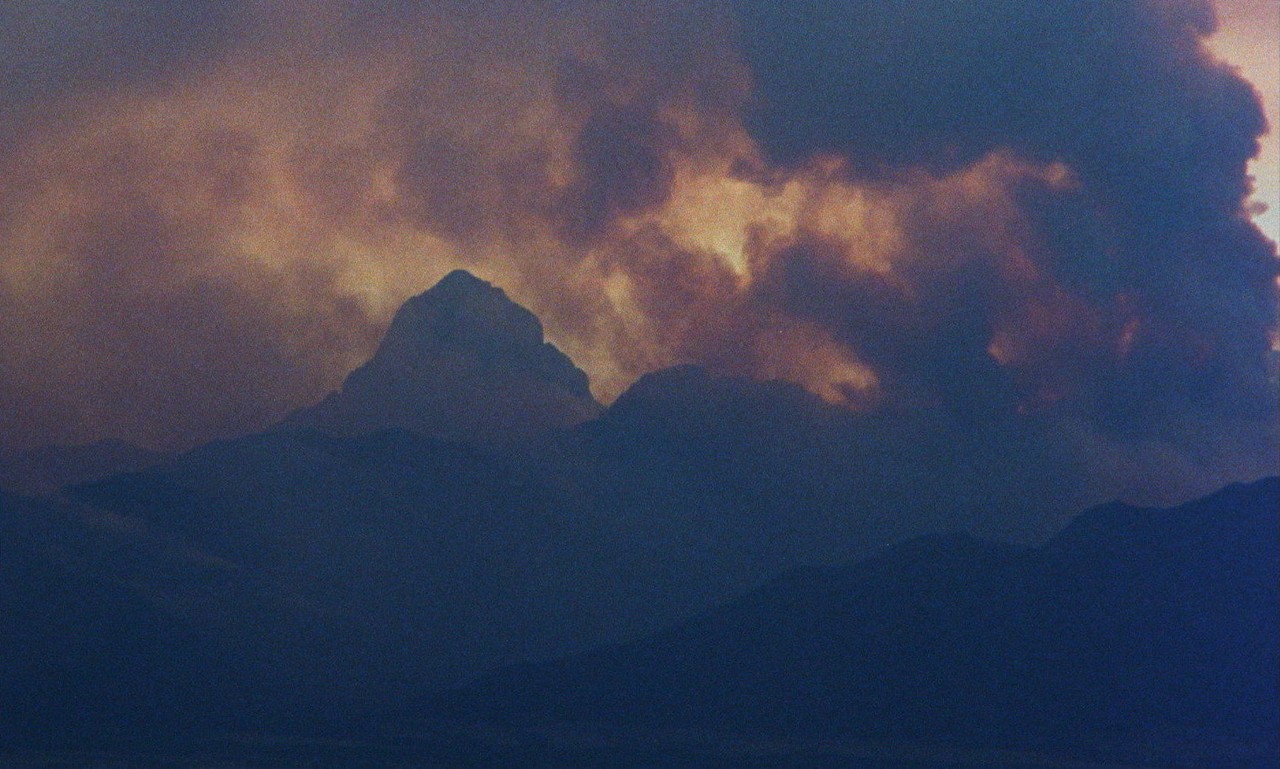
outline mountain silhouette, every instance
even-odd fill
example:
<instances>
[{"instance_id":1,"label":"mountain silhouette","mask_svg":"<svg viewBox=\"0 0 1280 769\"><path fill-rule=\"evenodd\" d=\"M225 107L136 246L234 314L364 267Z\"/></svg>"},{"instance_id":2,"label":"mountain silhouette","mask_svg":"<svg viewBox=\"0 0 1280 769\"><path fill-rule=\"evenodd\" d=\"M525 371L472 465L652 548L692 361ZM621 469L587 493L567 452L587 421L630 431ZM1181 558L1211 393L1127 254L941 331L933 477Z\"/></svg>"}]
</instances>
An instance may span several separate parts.
<instances>
[{"instance_id":1,"label":"mountain silhouette","mask_svg":"<svg viewBox=\"0 0 1280 769\"><path fill-rule=\"evenodd\" d=\"M91 482L121 473L136 471L161 463L168 455L118 441L103 441L95 443L71 446L50 446L28 451L0 460L0 487L15 492L30 494L47 494L69 485Z\"/></svg>"},{"instance_id":2,"label":"mountain silhouette","mask_svg":"<svg viewBox=\"0 0 1280 769\"><path fill-rule=\"evenodd\" d=\"M165 510L174 516L162 525L125 513L0 493L2 639L0 736L11 746L90 744L108 734L155 735L181 741L227 730L298 730L335 722L410 734L426 723L474 724L459 750L464 761L519 735L568 733L574 744L644 734L644 761L662 761L664 738L678 745L701 733L703 760L749 739L779 741L822 766L821 754L914 757L882 765L949 765L941 757L964 754L984 765L1014 765L1017 750L1048 766L1048 758L1213 767L1275 765L1280 637L1279 479L1238 486L1168 511L1109 505L1091 511L1038 548L990 543L960 533L916 538L849 565L792 571L743 597L657 634L546 663L538 642L510 645L531 627L576 626L586 639L596 632L583 618L608 614L611 600L643 603L662 593L639 589L646 554L593 550L590 538L618 536L609 530L569 538L553 514L555 489L535 486L478 450L390 431L354 440L313 433L263 435L238 445L241 466L198 454L183 461L211 463L158 485L154 470L91 489L125 494L143 511ZM212 475L260 463L270 464L284 486L348 488L345 504L316 508L332 491L281 506L294 493L252 477L245 496L258 495L275 520L229 499L213 518L197 503ZM444 653L456 665L525 660L444 695L424 696L446 679L433 655ZM302 471L296 441L322 461ZM582 578L612 565L616 583ZM398 484L394 505L371 500ZM428 704L406 711L395 704L416 698ZM463 540L489 532L473 549Z\"/></svg>"},{"instance_id":3,"label":"mountain silhouette","mask_svg":"<svg viewBox=\"0 0 1280 769\"><path fill-rule=\"evenodd\" d=\"M602 411L590 393L587 375L544 337L541 323L531 312L511 301L502 290L462 270L455 270L426 292L407 300L394 317L375 355L347 377L340 389L313 406L294 412L281 423L284 429L313 428L340 435L356 435L390 427L424 434L508 444L550 429L581 423Z\"/></svg>"},{"instance_id":4,"label":"mountain silhouette","mask_svg":"<svg viewBox=\"0 0 1280 769\"><path fill-rule=\"evenodd\" d=\"M59 502L0 494L0 651L0 743L7 747L76 744L114 730L183 729L192 724L227 726L224 716L254 711L254 689L284 686L288 676L256 659L253 649L238 645L229 624L216 621L205 607L234 604L240 623L250 624L276 615L278 608L257 597L255 586L231 564L203 555L168 533Z\"/></svg>"},{"instance_id":5,"label":"mountain silhouette","mask_svg":"<svg viewBox=\"0 0 1280 769\"><path fill-rule=\"evenodd\" d=\"M884 471L883 460L848 440L859 423L850 413L828 406L795 385L714 376L701 369L683 367L646 376L599 418L500 447L391 429L351 436L298 427L207 444L153 468L67 489L65 502L176 536L200 554L233 565L239 587L221 596L182 599L179 607L198 603L213 614L190 621L236 628L236 644L280 669L296 669L314 700L383 701L426 688L456 684L495 666L523 659L549 657L637 637L737 596L795 565L851 557L896 534L872 513L884 497L858 502L859 480ZM238 622L237 616L267 617L255 624ZM146 591L173 591L143 580ZM403 336L393 325L387 346Z\"/></svg>"},{"instance_id":6,"label":"mountain silhouette","mask_svg":"<svg viewBox=\"0 0 1280 769\"><path fill-rule=\"evenodd\" d=\"M0 575L11 588L3 595L0 738L153 731L293 729L306 719L371 719L497 670L422 712L502 724L584 722L607 728L738 730L781 738L1021 747L1131 759L1140 736L1158 751L1274 751L1261 741L1274 664L1275 481L1236 488L1171 512L1104 505L1064 525L1024 494L1056 489L1037 472L1061 463L1008 447L1045 445L1034 420L982 421L959 448L945 414L851 413L787 382L762 382L684 365L645 375L605 410L591 398L585 374L544 339L538 319L482 279L457 271L400 308L376 354L329 397L263 433L218 441L37 499L0 492ZM1025 544L992 544L967 534L919 535L985 527Z\"/></svg>"},{"instance_id":7,"label":"mountain silhouette","mask_svg":"<svg viewBox=\"0 0 1280 769\"><path fill-rule=\"evenodd\" d=\"M60 519L113 521L115 540L77 532L82 552L67 568L160 605L182 626L211 638L264 680L287 674L289 684L256 690L263 710L283 714L307 707L333 707L357 712L436 688L459 684L489 669L521 660L544 659L641 636L737 596L799 563L824 562L865 552L884 535L871 501L851 505L858 483L822 483L821 473L875 473L875 459L848 444L849 418L795 386L713 376L699 368L680 368L647 376L600 418L499 449L394 429L347 437L309 429L275 431L207 444L152 468L67 489L53 513ZM218 591L205 586L209 563L222 564ZM121 566L119 554L156 567L139 572ZM172 558L171 538L192 558ZM45 550L66 553L68 544L56 539Z\"/></svg>"},{"instance_id":8,"label":"mountain silhouette","mask_svg":"<svg viewBox=\"0 0 1280 769\"><path fill-rule=\"evenodd\" d=\"M1091 511L1041 548L1025 548L984 542L965 535L936 535L894 546L874 558L837 568L796 571L737 601L653 638L553 663L503 670L436 702L450 717L512 724L595 723L599 728L706 729L729 734L846 741L853 744L1002 748L1195 766L1270 766L1280 754L1280 546L1275 535L1280 513L1280 480L1271 478L1164 511L1111 505Z\"/></svg>"},{"instance_id":9,"label":"mountain silhouette","mask_svg":"<svg viewBox=\"0 0 1280 769\"><path fill-rule=\"evenodd\" d=\"M252 590L178 603L211 610L219 624L240 614L262 615L257 599L269 595L282 609L262 623L243 625L235 644L276 660L275 667L303 671L301 688L317 700L386 701L413 691L459 683L489 668L522 659L545 658L645 633L752 588L791 561L734 508L647 506L627 493L599 497L581 475L538 474L499 451L392 430L345 438L313 430L268 433L209 444L158 467L69 490L69 503L177 537L205 556L234 566L234 575ZM162 581L146 590L174 591Z\"/></svg>"}]
</instances>

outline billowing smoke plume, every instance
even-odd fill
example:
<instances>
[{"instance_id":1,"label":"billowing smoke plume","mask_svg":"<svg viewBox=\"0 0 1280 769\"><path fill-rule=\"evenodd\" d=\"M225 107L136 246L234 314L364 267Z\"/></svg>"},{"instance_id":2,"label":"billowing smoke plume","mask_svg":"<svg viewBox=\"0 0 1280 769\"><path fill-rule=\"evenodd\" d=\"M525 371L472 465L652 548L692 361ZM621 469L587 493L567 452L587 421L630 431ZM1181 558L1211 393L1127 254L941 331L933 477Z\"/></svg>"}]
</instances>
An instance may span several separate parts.
<instances>
[{"instance_id":1,"label":"billowing smoke plume","mask_svg":"<svg viewBox=\"0 0 1280 769\"><path fill-rule=\"evenodd\" d=\"M1034 435L1084 465L1054 468L1104 493L1166 495L1275 468L1276 249L1246 218L1247 163L1265 126L1252 88L1202 47L1215 22L1209 3L1184 0L659 2L639 21L626 3L364 0L222 2L34 0L0 9L0 87L12 107L0 123L0 401L0 442L8 447L115 437L169 448L259 427L320 396L369 353L397 304L457 266L470 268L534 310L607 401L647 370L692 361L725 373L794 379L828 400L871 412L931 417L955 432L958 450L1000 455L1006 435Z\"/></svg>"}]
</instances>

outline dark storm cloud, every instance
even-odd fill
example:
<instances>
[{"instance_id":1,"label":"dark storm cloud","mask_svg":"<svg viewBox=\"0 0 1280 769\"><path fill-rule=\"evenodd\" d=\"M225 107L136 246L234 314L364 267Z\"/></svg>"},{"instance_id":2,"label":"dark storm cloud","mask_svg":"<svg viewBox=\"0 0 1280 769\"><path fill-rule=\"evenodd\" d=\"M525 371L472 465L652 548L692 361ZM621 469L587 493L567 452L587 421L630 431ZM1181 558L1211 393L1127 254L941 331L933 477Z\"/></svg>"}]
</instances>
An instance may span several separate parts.
<instances>
[{"instance_id":1,"label":"dark storm cloud","mask_svg":"<svg viewBox=\"0 0 1280 769\"><path fill-rule=\"evenodd\" d=\"M0 6L0 88L11 103L45 99L71 90L170 74L171 67L209 60L243 31L246 20L237 0L191 0L185 3L166 0L25 0Z\"/></svg>"},{"instance_id":2,"label":"dark storm cloud","mask_svg":"<svg viewBox=\"0 0 1280 769\"><path fill-rule=\"evenodd\" d=\"M608 223L621 216L638 213L661 204L667 199L675 174L671 155L677 141L676 130L658 118L641 112L607 105L596 110L587 120L574 144L574 158L578 173L577 181L568 189L561 205L567 234L573 238L588 238L600 234Z\"/></svg>"},{"instance_id":3,"label":"dark storm cloud","mask_svg":"<svg viewBox=\"0 0 1280 769\"><path fill-rule=\"evenodd\" d=\"M794 164L821 152L847 157L853 176L891 185L912 169L953 172L998 149L1038 162L1064 162L1081 183L1067 190L1029 183L1019 201L1035 238L1029 254L1037 267L1102 315L1119 302L1132 308L1121 358L1091 371L1089 407L1097 423L1124 434L1156 429L1170 408L1222 410L1248 416L1274 415L1274 394L1267 378L1269 335L1276 321L1275 248L1244 218L1242 203L1250 185L1244 169L1265 126L1257 96L1232 70L1209 58L1200 44L1216 23L1208 2L1084 0L1038 3L1009 0L896 2L780 3L739 0L740 36L758 86L748 124L774 159ZM831 292L827 276L789 291L823 312L825 322L891 370L937 346L895 347L895 334L867 339L885 325L868 319L903 315L877 306L878 288L846 282L841 291L877 305L871 313L854 300L812 301L817 292ZM947 314L973 338L946 340L950 366L978 367L987 350L980 337L995 330L1001 282L980 276L957 284L941 273L932 285L956 285ZM917 222L909 224L921 249L946 252L952 243L927 236L945 231ZM1050 360L1039 360L1033 378L1063 378ZM1058 366L1075 368L1074 379L1097 362L1059 357ZM935 291L914 310L937 313ZM874 347L886 343L893 353L877 356Z\"/></svg>"},{"instance_id":4,"label":"dark storm cloud","mask_svg":"<svg viewBox=\"0 0 1280 769\"><path fill-rule=\"evenodd\" d=\"M986 265L970 261L915 287L907 287L887 276L870 271L836 271L843 258L839 248L816 239L799 242L771 258L771 269L755 288L758 301L834 329L838 340L855 350L879 375L882 388L903 406L935 405L968 412L975 420L990 409L978 409L985 402L1012 408L1015 400L1006 374L986 351L993 333L994 310L1001 284Z\"/></svg>"},{"instance_id":5,"label":"dark storm cloud","mask_svg":"<svg viewBox=\"0 0 1280 769\"><path fill-rule=\"evenodd\" d=\"M834 403L931 424L940 445L968 454L1034 456L1053 443L1057 472L1101 494L1167 485L1161 466L1218 480L1252 473L1275 458L1275 414L1268 345L1275 326L1275 252L1239 211L1261 118L1251 88L1200 48L1214 21L1206 3L1075 0L1056 2L655 2L640 19L631 3L330 0L189 3L36 2L0 9L11 44L0 56L13 139L0 160L0 353L0 390L26 417L0 426L4 441L29 443L114 436L171 447L257 426L318 396L367 353L398 304L456 266L473 269L534 310L608 401L647 370L696 362L722 373L794 379Z\"/></svg>"},{"instance_id":6,"label":"dark storm cloud","mask_svg":"<svg viewBox=\"0 0 1280 769\"><path fill-rule=\"evenodd\" d=\"M1212 149L1213 163L1229 171L1222 176L1227 205L1234 210L1243 162L1253 154L1263 116L1250 87L1225 68L1204 58L1198 44L1214 27L1210 4L1188 0L1066 0L1049 4L1007 0L892 2L775 2L735 0L741 19L740 35L758 84L752 127L777 158L794 159L823 148L843 152L863 171L924 164L944 168L962 166L999 147L1011 147L1037 159L1062 157L1119 183L1134 166L1153 172L1200 176L1205 164L1198 152ZM1160 155L1187 161L1175 164L1149 164Z\"/></svg>"}]
</instances>

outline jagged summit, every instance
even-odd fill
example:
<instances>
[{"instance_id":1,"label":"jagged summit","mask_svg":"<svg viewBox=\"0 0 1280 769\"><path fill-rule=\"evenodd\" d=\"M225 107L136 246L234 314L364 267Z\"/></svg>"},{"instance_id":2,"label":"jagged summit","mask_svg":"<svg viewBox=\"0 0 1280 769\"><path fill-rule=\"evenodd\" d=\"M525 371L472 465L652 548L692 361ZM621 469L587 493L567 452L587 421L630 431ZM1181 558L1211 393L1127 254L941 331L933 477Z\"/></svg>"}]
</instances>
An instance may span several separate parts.
<instances>
[{"instance_id":1,"label":"jagged summit","mask_svg":"<svg viewBox=\"0 0 1280 769\"><path fill-rule=\"evenodd\" d=\"M282 422L284 428L317 428L337 434L358 434L388 427L489 443L517 440L547 429L572 425L595 416L602 409L590 394L588 377L563 352L544 340L542 325L534 314L509 299L501 289L465 271L456 269L428 290L406 301L395 315L374 357L349 375L340 389L315 406L295 413Z\"/></svg>"},{"instance_id":2,"label":"jagged summit","mask_svg":"<svg viewBox=\"0 0 1280 769\"><path fill-rule=\"evenodd\" d=\"M463 270L454 270L433 287L405 302L395 316L373 360L393 364L402 358L419 358L446 350L474 356L484 364L503 369L521 370L562 386L582 398L591 399L588 376L554 345L544 341L542 324L532 312L510 300L503 290Z\"/></svg>"}]
</instances>

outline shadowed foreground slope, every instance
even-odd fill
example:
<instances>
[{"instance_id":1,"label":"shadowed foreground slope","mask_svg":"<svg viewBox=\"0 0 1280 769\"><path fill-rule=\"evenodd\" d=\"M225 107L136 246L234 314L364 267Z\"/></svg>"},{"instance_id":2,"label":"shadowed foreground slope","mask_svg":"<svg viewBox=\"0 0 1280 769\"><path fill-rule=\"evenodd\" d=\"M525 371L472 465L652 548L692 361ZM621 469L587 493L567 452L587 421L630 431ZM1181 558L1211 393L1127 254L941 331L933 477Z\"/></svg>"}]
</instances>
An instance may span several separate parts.
<instances>
[{"instance_id":1,"label":"shadowed foreground slope","mask_svg":"<svg viewBox=\"0 0 1280 769\"><path fill-rule=\"evenodd\" d=\"M500 671L438 703L442 711L462 718L528 725L583 722L603 728L704 729L725 733L853 742L1053 750L1088 757L1200 766L1267 765L1277 757L1280 655L1280 547L1276 538L1280 482L1272 478L1165 511L1110 505L1088 512L1045 546L1031 550L995 545L958 535L917 539L845 568L796 572L728 606L644 642L611 647L558 663Z\"/></svg>"},{"instance_id":2,"label":"shadowed foreground slope","mask_svg":"<svg viewBox=\"0 0 1280 769\"><path fill-rule=\"evenodd\" d=\"M456 272L403 308L378 354L330 399L269 432L211 443L143 470L68 489L43 501L0 494L0 652L0 737L9 744L133 734L180 740L230 729L298 735L304 724L383 724L379 715L504 666L561 657L679 627L651 641L609 648L551 665L506 669L447 701L474 738L444 729L443 743L480 745L508 739L512 722L544 729L587 720L568 735L592 741L600 728L660 734L674 727L700 729L723 754L723 731L808 748L837 738L855 740L853 754L926 742L958 750L1018 747L1113 756L1172 755L1183 747L1216 756L1275 754L1266 719L1275 702L1276 481L1236 488L1172 512L1106 507L1087 514L1042 548L998 546L955 534L910 540L928 532L968 530L1039 542L1063 520L1045 509L1072 509L1072 485L1053 473L1077 454L1046 455L1045 422L1032 415L969 416L971 442L957 450L946 413L859 414L831 406L796 385L717 376L692 366L648 374L598 417L581 372L543 340L537 320L484 281ZM643 736L638 749L665 752L671 741ZM746 594L744 599L694 621L688 619ZM846 567L795 572L797 568L852 562Z\"/></svg>"}]
</instances>

